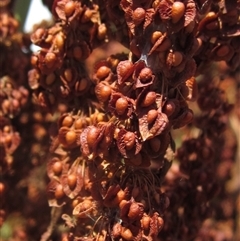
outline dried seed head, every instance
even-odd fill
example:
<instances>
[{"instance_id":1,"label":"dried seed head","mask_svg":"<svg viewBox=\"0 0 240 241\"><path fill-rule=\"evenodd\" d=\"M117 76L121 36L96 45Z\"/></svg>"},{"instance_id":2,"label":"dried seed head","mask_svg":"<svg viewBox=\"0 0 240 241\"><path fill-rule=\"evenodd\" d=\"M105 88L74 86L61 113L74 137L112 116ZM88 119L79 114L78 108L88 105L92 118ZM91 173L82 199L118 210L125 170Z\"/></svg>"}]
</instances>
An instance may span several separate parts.
<instances>
[{"instance_id":1,"label":"dried seed head","mask_svg":"<svg viewBox=\"0 0 240 241\"><path fill-rule=\"evenodd\" d=\"M153 91L151 91L147 93L142 103L141 104L142 107L147 107L153 104L154 102L155 104L156 98L156 93Z\"/></svg>"},{"instance_id":2,"label":"dried seed head","mask_svg":"<svg viewBox=\"0 0 240 241\"><path fill-rule=\"evenodd\" d=\"M173 3L172 8L172 22L175 23L176 23L181 19L185 12L185 7L184 3L177 1Z\"/></svg>"},{"instance_id":3,"label":"dried seed head","mask_svg":"<svg viewBox=\"0 0 240 241\"><path fill-rule=\"evenodd\" d=\"M124 142L127 150L130 150L134 147L135 143L135 134L132 132L128 131L124 136Z\"/></svg>"},{"instance_id":4,"label":"dried seed head","mask_svg":"<svg viewBox=\"0 0 240 241\"><path fill-rule=\"evenodd\" d=\"M140 24L144 21L145 17L145 10L143 8L139 7L135 9L132 14L133 21L136 26Z\"/></svg>"},{"instance_id":5,"label":"dried seed head","mask_svg":"<svg viewBox=\"0 0 240 241\"><path fill-rule=\"evenodd\" d=\"M147 67L146 67L142 69L139 75L139 77L142 83L145 83L152 79L152 74L153 74L151 69Z\"/></svg>"},{"instance_id":6,"label":"dried seed head","mask_svg":"<svg viewBox=\"0 0 240 241\"><path fill-rule=\"evenodd\" d=\"M118 98L115 104L115 106L116 110L119 115L123 115L127 109L128 107L128 102L126 98L122 97Z\"/></svg>"}]
</instances>

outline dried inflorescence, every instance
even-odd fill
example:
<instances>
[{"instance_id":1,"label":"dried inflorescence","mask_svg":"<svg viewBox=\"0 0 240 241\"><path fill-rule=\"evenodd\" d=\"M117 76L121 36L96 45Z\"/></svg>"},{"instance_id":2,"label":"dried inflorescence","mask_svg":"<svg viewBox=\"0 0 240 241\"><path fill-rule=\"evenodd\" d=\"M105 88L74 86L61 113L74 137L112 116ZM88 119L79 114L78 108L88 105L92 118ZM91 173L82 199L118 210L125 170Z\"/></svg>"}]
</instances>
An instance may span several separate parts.
<instances>
[{"instance_id":1,"label":"dried inflorescence","mask_svg":"<svg viewBox=\"0 0 240 241\"><path fill-rule=\"evenodd\" d=\"M123 241L128 240L207 240L205 230L208 226L202 226L203 221L211 217L212 200L217 194L226 199L226 193L219 188L218 181L223 185L227 178L219 164L220 154L215 151L224 144L219 136L227 127L227 119L232 108L223 89L219 87L221 81L216 79L211 69L207 76L205 68L210 62L223 60L235 71L238 67L239 49L238 45L240 29L239 18L239 1L183 0L116 0L87 1L83 0L50 0L45 2L51 10L55 21L50 27L39 26L31 35L32 43L39 46L41 50L31 56L32 69L28 72L28 83L33 92L33 101L46 109L41 113L31 106L23 113L22 109L28 101L28 92L23 79L28 62L23 55L19 54L19 62L12 54L20 42L24 48L28 46L24 39L15 37L17 25L7 10L6 5L0 19L3 23L0 28L1 47L22 71L10 73L7 65L1 77L0 108L1 128L0 150L1 170L7 170L13 153L19 144L20 139L16 131L7 118L15 118L20 114L19 122L22 126L23 138L31 141L30 147L31 164L35 166L40 165L45 161L49 181L47 187L48 205L52 208L51 221L47 230L42 236L41 241L54 237L53 227L57 224L57 220L60 215L68 228L59 240ZM112 40L122 43L129 51L110 55L89 67L88 57L99 59L96 53L101 45ZM35 204L41 193L29 181L25 181L28 185L29 200ZM175 150L175 139L179 143L172 130L184 127L185 135L181 147ZM0 223L5 214L3 208L0 212ZM0 182L0 195L3 188L6 182ZM26 133L28 123L33 133ZM26 148L21 148L20 153L26 152ZM52 143L46 137L48 132ZM225 79L226 72L220 77ZM106 44L104 50L110 48ZM173 162L175 156L178 161Z\"/></svg>"}]
</instances>

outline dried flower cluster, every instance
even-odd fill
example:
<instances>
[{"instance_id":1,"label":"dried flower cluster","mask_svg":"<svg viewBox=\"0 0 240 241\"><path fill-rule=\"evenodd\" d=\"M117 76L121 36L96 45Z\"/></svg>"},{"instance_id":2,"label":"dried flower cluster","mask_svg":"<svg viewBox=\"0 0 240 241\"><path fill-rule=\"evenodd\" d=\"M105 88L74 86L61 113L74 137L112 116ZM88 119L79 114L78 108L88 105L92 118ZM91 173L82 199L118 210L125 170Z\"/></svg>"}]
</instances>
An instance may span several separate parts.
<instances>
[{"instance_id":1,"label":"dried flower cluster","mask_svg":"<svg viewBox=\"0 0 240 241\"><path fill-rule=\"evenodd\" d=\"M55 0L48 3L56 22L49 28L40 27L31 36L32 43L42 48L28 58L18 50L20 44L24 44L24 39L15 36L17 22L9 14L8 8L1 15L1 44L14 65L14 71L8 71L9 65L4 68L6 73L1 73L0 112L0 124L1 132L0 147L3 152L0 169L4 170L7 161L6 157L12 154L20 143L20 138L11 125L10 119L20 114L19 122L25 131L28 125L33 131L33 135L23 134L22 139L31 138L31 159L35 166L45 163L48 177L47 192L48 204L52 209L51 220L46 232L41 236L41 241L47 240L54 235L53 227L57 224L60 215L67 228L58 239L64 241L115 241L193 240L197 241L210 240L231 240L223 230L221 239L207 230L212 228L204 221L212 218L212 212L224 204L214 204L214 198L219 195L226 201L227 193L220 185L228 181L236 150L236 139L228 146L221 135L228 127L228 118L234 106L228 103L228 96L220 85L229 73L231 68L232 85L236 86L237 72L239 68L240 49L238 45L240 38L240 2L236 0L227 1L209 0L150 0L102 0L96 1L74 0ZM120 42L129 51L116 53L96 62L91 73L87 64L88 57L94 55L93 50L113 40ZM22 111L28 99L28 90L24 87L29 59L32 66L28 73L28 83L32 91L33 101L43 107L42 114L30 104L26 112ZM31 184L31 177L28 181L28 197L33 205L39 200L39 209L45 205L41 196L42 190ZM180 147L176 150L173 130L184 127L187 134ZM214 61L223 61L228 65L226 72L220 74L220 69L215 68L219 73L216 81L211 65ZM223 214L224 219L232 218L236 209L234 205L228 216ZM229 166L224 175L222 168L223 163ZM0 195L4 192L4 184L0 182ZM42 218L34 218L35 222L45 219L44 214ZM51 144L47 143L47 132L51 139ZM41 157L37 154L39 150L43 151ZM29 217L35 212L29 211ZM194 116L194 111L201 113Z\"/></svg>"}]
</instances>

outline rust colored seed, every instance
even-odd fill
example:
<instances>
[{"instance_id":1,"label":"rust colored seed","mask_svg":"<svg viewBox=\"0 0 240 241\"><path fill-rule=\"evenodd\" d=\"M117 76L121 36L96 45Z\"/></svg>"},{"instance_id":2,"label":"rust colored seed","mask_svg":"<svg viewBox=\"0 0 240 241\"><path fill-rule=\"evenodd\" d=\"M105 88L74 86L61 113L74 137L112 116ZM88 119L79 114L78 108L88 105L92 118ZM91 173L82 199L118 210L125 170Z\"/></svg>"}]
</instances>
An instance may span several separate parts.
<instances>
[{"instance_id":1,"label":"rust colored seed","mask_svg":"<svg viewBox=\"0 0 240 241\"><path fill-rule=\"evenodd\" d=\"M55 175L60 175L62 171L62 163L59 161L58 161L54 163L52 167L52 169Z\"/></svg>"},{"instance_id":2,"label":"rust colored seed","mask_svg":"<svg viewBox=\"0 0 240 241\"><path fill-rule=\"evenodd\" d=\"M96 93L97 97L99 100L100 101L104 102L108 100L110 96L112 91L110 87L106 85L101 85L103 86L98 85L97 87L96 85Z\"/></svg>"},{"instance_id":3,"label":"rust colored seed","mask_svg":"<svg viewBox=\"0 0 240 241\"><path fill-rule=\"evenodd\" d=\"M152 91L148 92L143 101L141 104L142 107L146 107L152 105L156 100L156 93Z\"/></svg>"},{"instance_id":4,"label":"rust colored seed","mask_svg":"<svg viewBox=\"0 0 240 241\"><path fill-rule=\"evenodd\" d=\"M160 142L159 138L155 137L151 139L150 140L150 146L153 151L157 153L160 149L161 144L161 140Z\"/></svg>"},{"instance_id":5,"label":"rust colored seed","mask_svg":"<svg viewBox=\"0 0 240 241\"><path fill-rule=\"evenodd\" d=\"M69 145L73 144L76 140L77 137L75 132L71 130L67 132L65 138L68 145Z\"/></svg>"},{"instance_id":6,"label":"rust colored seed","mask_svg":"<svg viewBox=\"0 0 240 241\"><path fill-rule=\"evenodd\" d=\"M60 184L59 183L56 187L54 195L56 199L60 199L64 197L65 195L63 190L63 186Z\"/></svg>"},{"instance_id":7,"label":"rust colored seed","mask_svg":"<svg viewBox=\"0 0 240 241\"><path fill-rule=\"evenodd\" d=\"M58 33L60 34L57 34L54 40L54 41L56 45L59 50L63 50L62 49L64 45L64 36L63 38L62 34Z\"/></svg>"},{"instance_id":8,"label":"rust colored seed","mask_svg":"<svg viewBox=\"0 0 240 241\"><path fill-rule=\"evenodd\" d=\"M70 1L66 3L64 7L64 11L67 17L71 16L73 13L75 9L75 3L72 1Z\"/></svg>"},{"instance_id":9,"label":"rust colored seed","mask_svg":"<svg viewBox=\"0 0 240 241\"><path fill-rule=\"evenodd\" d=\"M172 22L175 23L176 23L181 19L185 12L185 7L184 3L177 1L173 3L172 8Z\"/></svg>"},{"instance_id":10,"label":"rust colored seed","mask_svg":"<svg viewBox=\"0 0 240 241\"><path fill-rule=\"evenodd\" d=\"M183 57L182 53L181 53L177 51L175 51L174 53L173 51L172 58L172 65L175 67L181 64L181 63L183 59Z\"/></svg>"},{"instance_id":11,"label":"rust colored seed","mask_svg":"<svg viewBox=\"0 0 240 241\"><path fill-rule=\"evenodd\" d=\"M125 98L121 97L116 101L115 105L117 113L120 115L124 114L128 107L128 102Z\"/></svg>"},{"instance_id":12,"label":"rust colored seed","mask_svg":"<svg viewBox=\"0 0 240 241\"><path fill-rule=\"evenodd\" d=\"M88 132L87 135L87 142L89 146L94 146L95 142L96 142L97 138L98 137L100 132L98 128L96 127L91 127Z\"/></svg>"},{"instance_id":13,"label":"rust colored seed","mask_svg":"<svg viewBox=\"0 0 240 241\"><path fill-rule=\"evenodd\" d=\"M163 111L168 117L172 115L174 112L176 108L176 106L174 102L172 101L167 101L167 102L164 106Z\"/></svg>"},{"instance_id":14,"label":"rust colored seed","mask_svg":"<svg viewBox=\"0 0 240 241\"><path fill-rule=\"evenodd\" d=\"M68 185L70 189L74 189L76 185L77 181L77 176L74 174L70 174L69 176L68 174L67 181Z\"/></svg>"},{"instance_id":15,"label":"rust colored seed","mask_svg":"<svg viewBox=\"0 0 240 241\"><path fill-rule=\"evenodd\" d=\"M64 75L65 79L69 82L71 82L72 78L72 70L69 68L68 68L64 70Z\"/></svg>"},{"instance_id":16,"label":"rust colored seed","mask_svg":"<svg viewBox=\"0 0 240 241\"><path fill-rule=\"evenodd\" d=\"M127 150L129 150L133 148L135 144L135 134L132 132L127 132L124 136L124 142Z\"/></svg>"},{"instance_id":17,"label":"rust colored seed","mask_svg":"<svg viewBox=\"0 0 240 241\"><path fill-rule=\"evenodd\" d=\"M62 122L62 126L69 127L71 127L73 123L73 118L71 116L68 116L64 117L64 118Z\"/></svg>"},{"instance_id":18,"label":"rust colored seed","mask_svg":"<svg viewBox=\"0 0 240 241\"><path fill-rule=\"evenodd\" d=\"M142 69L139 75L140 80L144 83L149 81L150 79L151 81L152 75L152 70L150 68L146 67Z\"/></svg>"},{"instance_id":19,"label":"rust colored seed","mask_svg":"<svg viewBox=\"0 0 240 241\"><path fill-rule=\"evenodd\" d=\"M151 37L151 43L154 44L155 44L156 41L161 37L162 37L163 33L162 35L162 32L158 31L157 31L153 32L153 33Z\"/></svg>"},{"instance_id":20,"label":"rust colored seed","mask_svg":"<svg viewBox=\"0 0 240 241\"><path fill-rule=\"evenodd\" d=\"M150 222L151 218L148 216L143 216L141 220L141 225L144 230L148 230L150 226Z\"/></svg>"},{"instance_id":21,"label":"rust colored seed","mask_svg":"<svg viewBox=\"0 0 240 241\"><path fill-rule=\"evenodd\" d=\"M111 70L109 67L105 66L101 66L97 71L96 73L96 77L101 80L105 79L109 74L110 74Z\"/></svg>"},{"instance_id":22,"label":"rust colored seed","mask_svg":"<svg viewBox=\"0 0 240 241\"><path fill-rule=\"evenodd\" d=\"M128 229L124 227L123 226L121 233L121 237L127 240L128 241L133 240L133 235L131 231L129 230L131 229Z\"/></svg>"},{"instance_id":23,"label":"rust colored seed","mask_svg":"<svg viewBox=\"0 0 240 241\"><path fill-rule=\"evenodd\" d=\"M157 110L153 109L149 111L147 115L147 121L149 124L153 123L156 119L158 114Z\"/></svg>"},{"instance_id":24,"label":"rust colored seed","mask_svg":"<svg viewBox=\"0 0 240 241\"><path fill-rule=\"evenodd\" d=\"M49 73L51 74L47 75L46 80L47 81L45 81L47 85L52 85L54 82L56 78L54 73Z\"/></svg>"},{"instance_id":25,"label":"rust colored seed","mask_svg":"<svg viewBox=\"0 0 240 241\"><path fill-rule=\"evenodd\" d=\"M222 57L226 56L229 52L230 51L229 46L225 45L222 45L217 51L216 53L218 57Z\"/></svg>"},{"instance_id":26,"label":"rust colored seed","mask_svg":"<svg viewBox=\"0 0 240 241\"><path fill-rule=\"evenodd\" d=\"M50 52L46 54L45 59L46 66L49 68L52 68L56 60L56 55L54 53Z\"/></svg>"},{"instance_id":27,"label":"rust colored seed","mask_svg":"<svg viewBox=\"0 0 240 241\"><path fill-rule=\"evenodd\" d=\"M139 7L134 10L132 15L133 21L135 25L139 25L145 18L145 10L143 8Z\"/></svg>"},{"instance_id":28,"label":"rust colored seed","mask_svg":"<svg viewBox=\"0 0 240 241\"><path fill-rule=\"evenodd\" d=\"M79 83L78 81L76 84L76 90L80 92L85 90L87 88L88 84L88 80L86 78L82 78Z\"/></svg>"}]
</instances>

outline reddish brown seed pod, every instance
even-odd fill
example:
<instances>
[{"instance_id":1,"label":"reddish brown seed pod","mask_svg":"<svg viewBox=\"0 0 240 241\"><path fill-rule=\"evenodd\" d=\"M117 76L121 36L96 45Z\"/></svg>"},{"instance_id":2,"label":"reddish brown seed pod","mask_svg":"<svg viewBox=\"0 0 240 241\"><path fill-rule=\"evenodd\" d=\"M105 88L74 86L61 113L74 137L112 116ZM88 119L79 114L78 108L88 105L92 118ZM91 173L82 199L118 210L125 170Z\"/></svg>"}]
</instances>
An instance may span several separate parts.
<instances>
[{"instance_id":1,"label":"reddish brown seed pod","mask_svg":"<svg viewBox=\"0 0 240 241\"><path fill-rule=\"evenodd\" d=\"M183 57L182 53L178 51L174 51L174 52L171 53L171 52L168 54L167 61L170 65L176 67L182 63Z\"/></svg>"},{"instance_id":2,"label":"reddish brown seed pod","mask_svg":"<svg viewBox=\"0 0 240 241\"><path fill-rule=\"evenodd\" d=\"M48 68L52 68L56 60L56 55L54 53L50 52L48 52L45 57L45 61L46 65Z\"/></svg>"},{"instance_id":3,"label":"reddish brown seed pod","mask_svg":"<svg viewBox=\"0 0 240 241\"><path fill-rule=\"evenodd\" d=\"M124 135L124 140L125 146L127 150L130 150L134 147L135 143L135 138L136 138L134 133L129 131Z\"/></svg>"},{"instance_id":4,"label":"reddish brown seed pod","mask_svg":"<svg viewBox=\"0 0 240 241\"><path fill-rule=\"evenodd\" d=\"M89 83L87 79L86 78L82 78L81 80L76 82L75 86L75 90L78 94L79 91L79 93L85 90L87 89L85 88L87 88Z\"/></svg>"},{"instance_id":5,"label":"reddish brown seed pod","mask_svg":"<svg viewBox=\"0 0 240 241\"><path fill-rule=\"evenodd\" d=\"M62 165L61 161L57 161L53 164L52 169L55 175L60 175L62 171L63 166Z\"/></svg>"},{"instance_id":6,"label":"reddish brown seed pod","mask_svg":"<svg viewBox=\"0 0 240 241\"><path fill-rule=\"evenodd\" d=\"M54 194L54 195L56 199L60 199L64 197L65 195L64 191L63 190L63 186L60 184L59 183L56 187Z\"/></svg>"},{"instance_id":7,"label":"reddish brown seed pod","mask_svg":"<svg viewBox=\"0 0 240 241\"><path fill-rule=\"evenodd\" d=\"M146 214L142 217L141 222L141 226L144 230L148 230L150 226L150 224L151 218L147 215Z\"/></svg>"},{"instance_id":8,"label":"reddish brown seed pod","mask_svg":"<svg viewBox=\"0 0 240 241\"><path fill-rule=\"evenodd\" d=\"M66 115L62 121L61 126L70 127L72 126L74 120L73 119L71 116L67 115L67 117Z\"/></svg>"},{"instance_id":9,"label":"reddish brown seed pod","mask_svg":"<svg viewBox=\"0 0 240 241\"><path fill-rule=\"evenodd\" d=\"M163 111L168 117L172 115L174 112L176 108L176 103L175 105L174 101L170 100L168 100L165 104L163 108Z\"/></svg>"},{"instance_id":10,"label":"reddish brown seed pod","mask_svg":"<svg viewBox=\"0 0 240 241\"><path fill-rule=\"evenodd\" d=\"M151 91L147 93L141 104L142 107L147 107L153 104L154 103L155 103L157 95L156 96L156 92L152 91Z\"/></svg>"},{"instance_id":11,"label":"reddish brown seed pod","mask_svg":"<svg viewBox=\"0 0 240 241\"><path fill-rule=\"evenodd\" d=\"M119 115L123 115L127 109L128 107L128 102L126 98L122 97L119 97L121 98L118 98L115 104L116 111Z\"/></svg>"},{"instance_id":12,"label":"reddish brown seed pod","mask_svg":"<svg viewBox=\"0 0 240 241\"><path fill-rule=\"evenodd\" d=\"M84 201L76 205L76 206L73 210L73 215L78 217L79 218L85 218L89 216L89 212L90 214L93 210L94 206L92 201L88 199L85 199Z\"/></svg>"},{"instance_id":13,"label":"reddish brown seed pod","mask_svg":"<svg viewBox=\"0 0 240 241\"><path fill-rule=\"evenodd\" d=\"M67 81L70 82L72 81L73 75L72 70L69 68L68 68L64 70L64 76Z\"/></svg>"},{"instance_id":14,"label":"reddish brown seed pod","mask_svg":"<svg viewBox=\"0 0 240 241\"><path fill-rule=\"evenodd\" d=\"M67 145L68 144L69 145L73 144L76 140L77 136L75 132L76 131L71 130L67 132L65 137Z\"/></svg>"},{"instance_id":15,"label":"reddish brown seed pod","mask_svg":"<svg viewBox=\"0 0 240 241\"><path fill-rule=\"evenodd\" d=\"M154 31L151 36L151 43L154 44L155 44L155 43L159 38L163 36L163 35L161 31Z\"/></svg>"},{"instance_id":16,"label":"reddish brown seed pod","mask_svg":"<svg viewBox=\"0 0 240 241\"><path fill-rule=\"evenodd\" d=\"M146 13L144 9L140 7L137 8L133 11L132 16L133 21L136 26L140 24L144 21L145 17L145 13Z\"/></svg>"},{"instance_id":17,"label":"reddish brown seed pod","mask_svg":"<svg viewBox=\"0 0 240 241\"><path fill-rule=\"evenodd\" d=\"M69 174L67 177L67 182L70 189L73 190L75 187L77 183L77 176L74 174Z\"/></svg>"},{"instance_id":18,"label":"reddish brown seed pod","mask_svg":"<svg viewBox=\"0 0 240 241\"><path fill-rule=\"evenodd\" d=\"M106 84L103 84L101 81L100 83L96 85L95 89L96 97L97 97L99 101L103 102L107 102L105 101L109 100L110 96L111 96L112 90L110 86Z\"/></svg>"},{"instance_id":19,"label":"reddish brown seed pod","mask_svg":"<svg viewBox=\"0 0 240 241\"><path fill-rule=\"evenodd\" d=\"M109 74L110 74L111 70L109 67L105 66L101 66L97 71L96 73L96 77L101 80L105 79Z\"/></svg>"},{"instance_id":20,"label":"reddish brown seed pod","mask_svg":"<svg viewBox=\"0 0 240 241\"><path fill-rule=\"evenodd\" d=\"M128 217L132 220L140 220L142 218L144 210L143 204L141 203L133 202L130 207L128 214Z\"/></svg>"},{"instance_id":21,"label":"reddish brown seed pod","mask_svg":"<svg viewBox=\"0 0 240 241\"><path fill-rule=\"evenodd\" d=\"M157 110L153 109L151 110L149 110L147 114L147 121L149 124L153 123L156 119L158 114Z\"/></svg>"},{"instance_id":22,"label":"reddish brown seed pod","mask_svg":"<svg viewBox=\"0 0 240 241\"><path fill-rule=\"evenodd\" d=\"M98 136L99 136L100 132L100 130L96 127L92 126L89 130L87 134L87 142L90 147L94 146L94 145L96 141Z\"/></svg>"},{"instance_id":23,"label":"reddish brown seed pod","mask_svg":"<svg viewBox=\"0 0 240 241\"><path fill-rule=\"evenodd\" d=\"M64 9L64 11L67 17L71 16L73 13L75 9L75 2L71 1L69 1L65 4Z\"/></svg>"},{"instance_id":24,"label":"reddish brown seed pod","mask_svg":"<svg viewBox=\"0 0 240 241\"><path fill-rule=\"evenodd\" d=\"M173 3L172 8L172 14L171 12L172 21L174 24L178 22L183 16L185 12L185 7L184 3L177 1Z\"/></svg>"},{"instance_id":25,"label":"reddish brown seed pod","mask_svg":"<svg viewBox=\"0 0 240 241\"><path fill-rule=\"evenodd\" d=\"M128 241L133 240L133 235L131 231L130 230L130 229L123 227L121 231L121 237Z\"/></svg>"},{"instance_id":26,"label":"reddish brown seed pod","mask_svg":"<svg viewBox=\"0 0 240 241\"><path fill-rule=\"evenodd\" d=\"M140 72L139 77L141 81L141 82L145 83L152 79L152 76L153 74L151 69L147 67L143 68Z\"/></svg>"}]
</instances>

